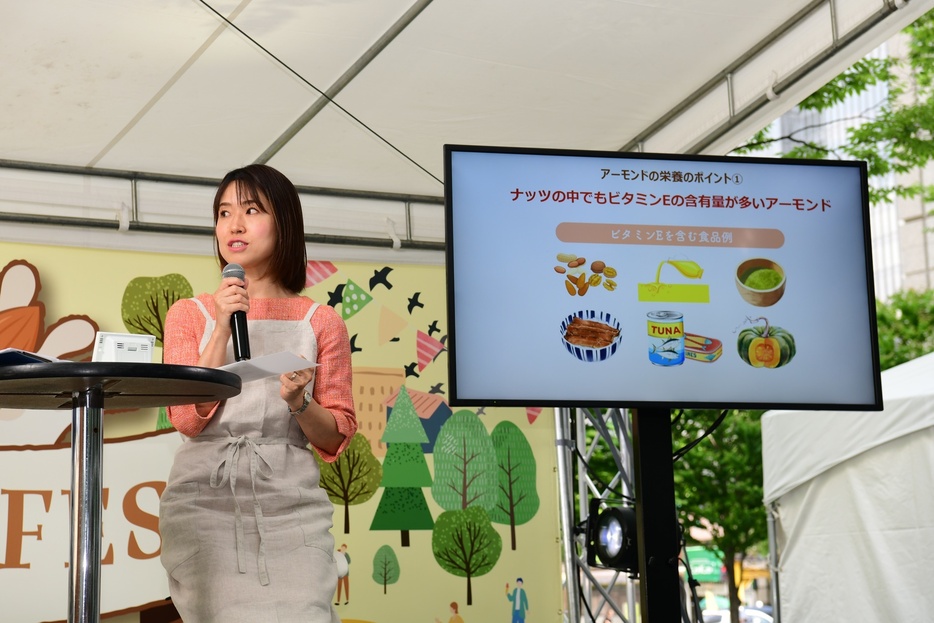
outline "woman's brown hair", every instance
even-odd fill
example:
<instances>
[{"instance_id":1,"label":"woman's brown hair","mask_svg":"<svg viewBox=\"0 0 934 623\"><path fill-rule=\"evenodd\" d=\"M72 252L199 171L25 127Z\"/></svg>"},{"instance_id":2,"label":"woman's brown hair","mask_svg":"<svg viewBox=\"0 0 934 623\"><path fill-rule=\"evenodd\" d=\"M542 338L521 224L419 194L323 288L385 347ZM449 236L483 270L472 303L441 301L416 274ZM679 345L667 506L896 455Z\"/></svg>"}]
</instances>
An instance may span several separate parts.
<instances>
[{"instance_id":1,"label":"woman's brown hair","mask_svg":"<svg viewBox=\"0 0 934 623\"><path fill-rule=\"evenodd\" d=\"M253 164L228 172L219 185L213 202L213 218L216 226L219 213L219 205L224 192L230 184L236 183L239 200L247 199L255 201L261 208L273 215L276 227L277 239L271 265L273 276L282 286L292 292L297 293L304 289L307 258L304 235L303 216L298 192L290 180L279 171L267 165ZM217 244L216 253L221 269L227 265Z\"/></svg>"}]
</instances>

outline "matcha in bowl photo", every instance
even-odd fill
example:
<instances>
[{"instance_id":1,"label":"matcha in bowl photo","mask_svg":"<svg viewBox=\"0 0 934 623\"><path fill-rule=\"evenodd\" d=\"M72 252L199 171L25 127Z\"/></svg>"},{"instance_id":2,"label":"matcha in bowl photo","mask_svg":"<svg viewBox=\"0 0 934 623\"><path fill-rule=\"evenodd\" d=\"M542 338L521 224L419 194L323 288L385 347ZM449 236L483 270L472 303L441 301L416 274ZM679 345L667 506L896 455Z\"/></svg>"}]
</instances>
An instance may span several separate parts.
<instances>
[{"instance_id":1,"label":"matcha in bowl photo","mask_svg":"<svg viewBox=\"0 0 934 623\"><path fill-rule=\"evenodd\" d=\"M766 258L752 258L744 261L737 267L735 278L736 287L744 300L753 305L763 307L772 305L779 301L784 293L786 282L785 272L777 262Z\"/></svg>"}]
</instances>

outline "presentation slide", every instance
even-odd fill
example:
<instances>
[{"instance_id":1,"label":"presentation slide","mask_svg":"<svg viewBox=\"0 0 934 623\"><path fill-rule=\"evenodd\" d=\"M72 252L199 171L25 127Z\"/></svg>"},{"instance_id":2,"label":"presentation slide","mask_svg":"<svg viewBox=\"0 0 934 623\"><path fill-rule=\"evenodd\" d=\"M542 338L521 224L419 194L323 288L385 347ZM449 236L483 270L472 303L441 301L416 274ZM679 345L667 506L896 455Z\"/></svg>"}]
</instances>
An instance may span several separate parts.
<instances>
[{"instance_id":1,"label":"presentation slide","mask_svg":"<svg viewBox=\"0 0 934 623\"><path fill-rule=\"evenodd\" d=\"M457 405L509 405L630 407L880 409L881 401L869 238L866 168L863 163L541 150L449 145L445 147L447 261L451 403Z\"/></svg>"}]
</instances>

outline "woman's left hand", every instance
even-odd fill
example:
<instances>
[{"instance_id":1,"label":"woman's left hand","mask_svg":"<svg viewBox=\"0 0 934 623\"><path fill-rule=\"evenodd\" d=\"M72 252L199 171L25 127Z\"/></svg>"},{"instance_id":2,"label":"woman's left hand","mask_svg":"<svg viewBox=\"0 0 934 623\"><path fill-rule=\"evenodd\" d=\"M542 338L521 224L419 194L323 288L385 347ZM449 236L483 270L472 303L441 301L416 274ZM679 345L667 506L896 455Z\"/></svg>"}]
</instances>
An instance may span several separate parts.
<instances>
[{"instance_id":1,"label":"woman's left hand","mask_svg":"<svg viewBox=\"0 0 934 623\"><path fill-rule=\"evenodd\" d=\"M337 422L333 414L310 397L307 406L300 414L296 413L304 403L305 391L308 387L309 394L313 397L316 368L312 367L290 372L280 375L280 394L306 438L311 444L330 454L335 454L346 437L338 430Z\"/></svg>"},{"instance_id":2,"label":"woman's left hand","mask_svg":"<svg viewBox=\"0 0 934 623\"><path fill-rule=\"evenodd\" d=\"M289 407L290 411L294 411L301 407L303 400L305 387L312 382L314 378L314 368L305 368L307 369L298 370L280 375L280 396L285 400Z\"/></svg>"}]
</instances>

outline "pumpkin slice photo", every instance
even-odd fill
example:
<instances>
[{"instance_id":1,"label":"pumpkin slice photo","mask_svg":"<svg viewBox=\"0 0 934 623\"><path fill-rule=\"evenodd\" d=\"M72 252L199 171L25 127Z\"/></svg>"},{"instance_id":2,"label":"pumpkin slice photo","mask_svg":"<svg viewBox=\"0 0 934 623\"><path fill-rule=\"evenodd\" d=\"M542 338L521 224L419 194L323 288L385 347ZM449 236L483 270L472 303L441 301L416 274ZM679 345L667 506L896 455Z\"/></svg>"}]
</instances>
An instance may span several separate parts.
<instances>
[{"instance_id":1,"label":"pumpkin slice photo","mask_svg":"<svg viewBox=\"0 0 934 623\"><path fill-rule=\"evenodd\" d=\"M788 364L796 354L796 348L794 339L791 333L780 327L769 324L768 320L763 317L748 320L755 323L759 322L763 323L742 330L739 334L737 342L739 356L750 366L758 368L776 368Z\"/></svg>"}]
</instances>

